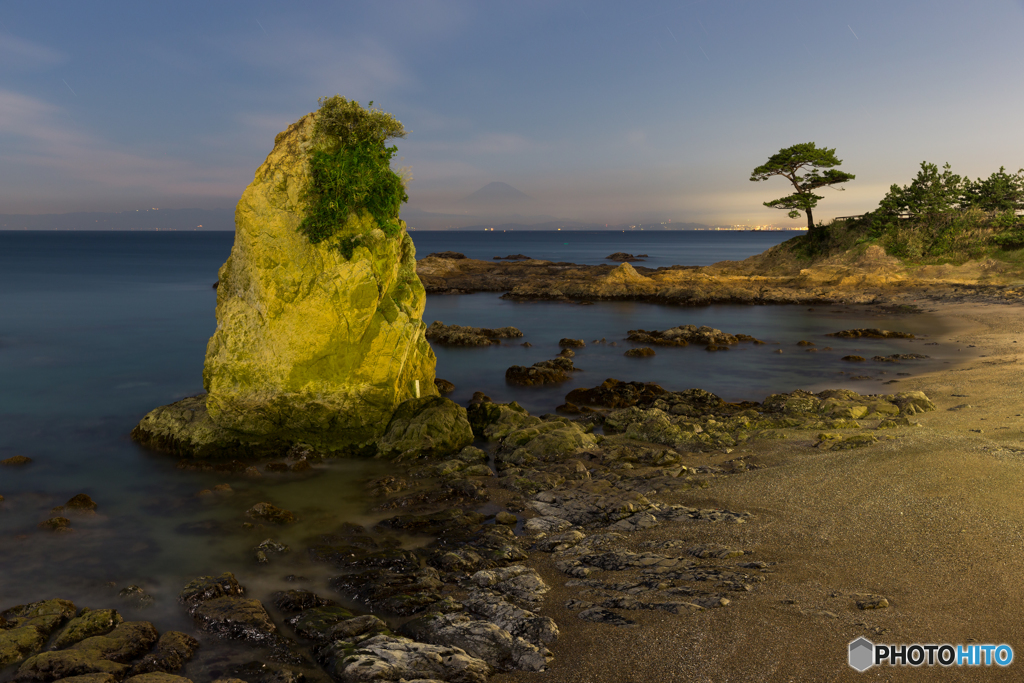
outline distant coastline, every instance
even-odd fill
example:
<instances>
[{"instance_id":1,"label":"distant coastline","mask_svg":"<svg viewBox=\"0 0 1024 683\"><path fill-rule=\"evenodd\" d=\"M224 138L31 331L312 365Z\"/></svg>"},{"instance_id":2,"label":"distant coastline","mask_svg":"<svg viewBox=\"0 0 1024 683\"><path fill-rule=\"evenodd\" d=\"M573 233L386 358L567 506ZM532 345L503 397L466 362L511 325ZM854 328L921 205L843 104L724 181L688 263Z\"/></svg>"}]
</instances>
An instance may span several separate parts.
<instances>
[{"instance_id":1,"label":"distant coastline","mask_svg":"<svg viewBox=\"0 0 1024 683\"><path fill-rule=\"evenodd\" d=\"M234 231L234 209L165 209L152 208L117 212L76 212L57 214L0 214L0 231ZM526 216L504 217L491 221L475 215L473 224L450 224L446 226L435 220L422 220L422 212L410 212L408 216L402 213L410 232L528 232L637 231L652 232L673 231L806 232L805 226L783 227L771 225L712 225L677 221L597 223L550 220L536 223Z\"/></svg>"},{"instance_id":2,"label":"distant coastline","mask_svg":"<svg viewBox=\"0 0 1024 683\"><path fill-rule=\"evenodd\" d=\"M37 230L42 231L196 231L234 231L234 209L165 209L152 208L118 212L76 212L57 214L0 214L0 230L7 231Z\"/></svg>"}]
</instances>

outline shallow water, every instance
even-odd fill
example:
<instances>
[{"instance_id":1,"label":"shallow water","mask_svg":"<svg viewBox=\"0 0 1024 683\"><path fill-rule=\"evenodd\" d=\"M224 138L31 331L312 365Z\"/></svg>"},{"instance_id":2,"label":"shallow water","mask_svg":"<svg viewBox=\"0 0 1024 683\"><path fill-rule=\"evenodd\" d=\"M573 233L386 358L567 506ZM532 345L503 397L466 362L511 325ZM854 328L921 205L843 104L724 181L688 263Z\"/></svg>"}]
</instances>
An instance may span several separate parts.
<instances>
[{"instance_id":1,"label":"shallow water","mask_svg":"<svg viewBox=\"0 0 1024 683\"><path fill-rule=\"evenodd\" d=\"M138 583L157 598L157 605L144 616L172 625L185 619L173 600L186 580L197 575L233 570L257 597L291 586L283 577L297 572L310 579L305 585L322 590L328 569L307 563L303 541L333 528L339 519L371 523L392 513L364 514L362 483L382 468L378 462L334 461L307 477L275 475L256 480L176 469L176 459L142 450L127 435L147 410L202 391L201 373L206 343L215 326L213 282L232 245L231 233L0 233L0 460L20 453L35 459L30 467L0 469L0 606L59 596L93 607L117 606L115 590ZM760 399L775 391L843 385L865 393L895 388L882 384L898 371L921 372L928 364L851 367L838 358L850 352L866 356L911 351L933 355L941 365L944 346L923 346L923 341L847 341L824 337L824 333L852 327L878 326L934 335L936 321L927 315L879 318L872 311L831 307L811 312L801 307L675 307L623 302L586 305L504 302L495 294L428 297L426 320L481 326L518 326L527 336L495 347L464 349L437 348L438 375L456 383L455 401L464 402L478 389L501 401L516 400L535 413L551 412L572 386L594 386L608 377L657 382L671 390L702 387L731 400ZM749 334L781 346L742 344L726 352L709 353L698 347L658 349L653 359L628 359L622 339L631 328L660 329L689 323ZM573 360L582 369L571 382L555 388L521 388L504 383L505 368L554 357L560 337L584 338L588 345ZM95 518L72 518L74 533L55 535L35 528L51 510L78 493L87 493L100 505ZM297 512L304 521L286 529L241 530L245 510L263 499ZM420 252L476 248L464 234L415 234ZM292 546L292 553L262 568L249 560L251 548L269 536ZM764 248L757 232L730 235L727 258L743 258ZM676 242L664 254L686 254L695 239L684 233L666 233L657 238ZM226 481L236 490L232 496L197 498L198 491ZM650 242L601 244L598 251L649 251ZM535 251L507 238L492 255ZM804 338L834 351L808 354L794 344ZM875 379L856 382L839 373L852 371ZM525 234L539 250L546 238ZM590 343L603 337L619 347Z\"/></svg>"}]
</instances>

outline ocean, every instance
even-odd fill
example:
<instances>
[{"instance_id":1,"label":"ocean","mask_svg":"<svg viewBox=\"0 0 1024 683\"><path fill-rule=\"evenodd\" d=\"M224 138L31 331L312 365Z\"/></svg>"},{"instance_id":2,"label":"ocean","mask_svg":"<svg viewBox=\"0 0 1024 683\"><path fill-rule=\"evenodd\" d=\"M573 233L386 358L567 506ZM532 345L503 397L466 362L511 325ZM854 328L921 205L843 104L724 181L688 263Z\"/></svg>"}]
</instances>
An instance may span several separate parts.
<instances>
[{"instance_id":1,"label":"ocean","mask_svg":"<svg viewBox=\"0 0 1024 683\"><path fill-rule=\"evenodd\" d=\"M145 618L162 620L163 628L185 625L174 598L186 580L197 575L234 571L258 598L288 585L282 576L299 571L314 581L328 570L308 564L301 545L327 518L371 522L388 513L367 514L361 501L363 481L383 469L379 462L335 461L304 478L282 475L253 480L177 469L177 459L138 448L127 435L148 410L200 392L205 345L214 328L215 279L232 246L232 232L0 232L0 459L26 454L34 463L22 468L0 468L0 609L33 600L61 596L91 607L113 606L117 590L137 583L158 599ZM857 307L797 307L711 306L695 308L624 302L585 305L509 302L492 293L428 296L425 320L490 327L513 325L526 336L489 348L437 348L437 375L457 385L452 399L464 403L478 390L498 401L516 400L536 414L552 412L572 387L593 386L608 378L654 381L673 391L699 386L730 400L760 400L772 392L842 386L868 393L893 391L897 371L916 373L952 360L924 342L839 340L824 334L852 327L886 327L939 337L941 330L929 314L891 318ZM650 254L646 265L697 265L745 258L793 235L785 233L636 232L622 233L484 233L412 232L419 255L452 249L481 259L520 253L539 258L597 264L614 251ZM658 349L655 358L626 359L628 329L663 329L683 324L708 325L730 332L751 334L770 343L760 347L744 343L726 352L709 353L698 347ZM297 548L286 561L268 568L240 561L269 531L240 531L245 509L265 499L297 512L305 520L273 537ZM505 384L504 369L554 357L561 337L583 338L588 344L573 359L581 371L560 387L519 388ZM74 533L54 534L36 528L54 508L80 492L98 502L98 515L73 520ZM851 368L839 358L849 352L867 356L911 351L931 354L935 359L915 364ZM230 483L235 493L222 497L196 495L218 483ZM834 350L808 354L795 344L804 339Z\"/></svg>"}]
</instances>

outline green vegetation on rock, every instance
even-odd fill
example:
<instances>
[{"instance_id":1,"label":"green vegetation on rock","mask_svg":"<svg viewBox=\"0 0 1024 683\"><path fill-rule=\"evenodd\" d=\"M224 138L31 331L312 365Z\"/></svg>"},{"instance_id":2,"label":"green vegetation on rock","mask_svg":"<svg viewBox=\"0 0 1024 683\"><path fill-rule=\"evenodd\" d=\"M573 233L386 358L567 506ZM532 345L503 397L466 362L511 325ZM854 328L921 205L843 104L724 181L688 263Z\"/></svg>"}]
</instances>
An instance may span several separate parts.
<instances>
[{"instance_id":1,"label":"green vegetation on rock","mask_svg":"<svg viewBox=\"0 0 1024 683\"><path fill-rule=\"evenodd\" d=\"M390 162L397 150L395 146L387 147L385 141L394 137L404 137L406 133L401 123L388 113L372 108L373 101L366 110L357 103L340 96L320 99L309 152L309 179L304 192L306 204L305 215L298 228L314 245L342 233L334 244L346 258L351 258L355 247L361 241L361 235L348 233L345 229L351 214L367 211L387 237L395 237L403 230L398 220L401 204L408 200L402 178L390 168Z\"/></svg>"}]
</instances>

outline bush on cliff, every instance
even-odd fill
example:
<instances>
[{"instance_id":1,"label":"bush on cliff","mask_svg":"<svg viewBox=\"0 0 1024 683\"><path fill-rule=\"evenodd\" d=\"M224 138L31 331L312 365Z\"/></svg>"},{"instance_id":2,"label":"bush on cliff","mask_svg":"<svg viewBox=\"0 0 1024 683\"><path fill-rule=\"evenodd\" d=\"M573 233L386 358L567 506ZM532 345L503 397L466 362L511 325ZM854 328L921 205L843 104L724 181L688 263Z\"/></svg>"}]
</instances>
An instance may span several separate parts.
<instances>
[{"instance_id":1,"label":"bush on cliff","mask_svg":"<svg viewBox=\"0 0 1024 683\"><path fill-rule=\"evenodd\" d=\"M391 169L390 162L397 150L395 146L386 146L387 139L405 136L406 132L401 123L390 114L372 108L373 101L366 110L357 103L340 96L320 99L313 135L314 144L309 155L310 179L305 192L306 214L298 229L314 244L333 238L343 229L351 212L365 210L374 218L378 227L391 238L401 231L398 217L401 204L408 200L402 177ZM336 244L346 258L350 258L359 235L341 235Z\"/></svg>"},{"instance_id":2,"label":"bush on cliff","mask_svg":"<svg viewBox=\"0 0 1024 683\"><path fill-rule=\"evenodd\" d=\"M923 162L917 175L907 186L892 185L875 210L856 218L837 220L814 233L790 241L789 248L794 255L805 260L831 256L862 245L879 244L891 255L906 261L934 263L939 262L961 263L969 259L1013 257L1005 253L1024 247L1024 219L1016 214L1024 209L1024 168L1013 175L1001 168L987 178L974 180L955 174L947 163L941 170L934 164Z\"/></svg>"}]
</instances>

